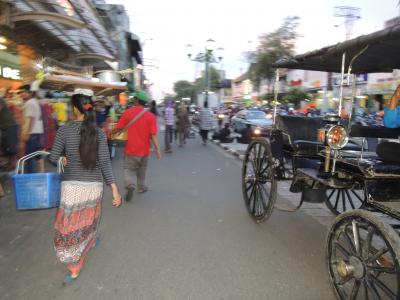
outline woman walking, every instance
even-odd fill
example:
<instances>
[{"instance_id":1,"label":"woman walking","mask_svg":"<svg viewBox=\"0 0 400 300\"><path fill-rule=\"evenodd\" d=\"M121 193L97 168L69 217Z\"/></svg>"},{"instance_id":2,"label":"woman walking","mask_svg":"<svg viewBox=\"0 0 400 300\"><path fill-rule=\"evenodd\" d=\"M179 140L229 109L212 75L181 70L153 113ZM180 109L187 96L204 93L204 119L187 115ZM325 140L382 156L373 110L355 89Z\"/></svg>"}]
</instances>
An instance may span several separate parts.
<instances>
[{"instance_id":1,"label":"woman walking","mask_svg":"<svg viewBox=\"0 0 400 300\"><path fill-rule=\"evenodd\" d=\"M182 103L179 108L177 115L177 128L179 139L179 147L182 147L184 143L185 145L186 143L186 137L187 131L189 124L189 118L187 109L184 103Z\"/></svg>"},{"instance_id":2,"label":"woman walking","mask_svg":"<svg viewBox=\"0 0 400 300\"><path fill-rule=\"evenodd\" d=\"M204 103L204 107L200 112L200 134L202 138L203 144L204 145L208 144L207 143L208 137L208 131L212 129L213 125L213 115L212 111L208 107L208 103L206 100Z\"/></svg>"},{"instance_id":3,"label":"woman walking","mask_svg":"<svg viewBox=\"0 0 400 300\"><path fill-rule=\"evenodd\" d=\"M152 100L150 104L150 106L149 111L155 115L157 117L158 117L158 113L156 101L154 100Z\"/></svg>"},{"instance_id":4,"label":"woman walking","mask_svg":"<svg viewBox=\"0 0 400 300\"><path fill-rule=\"evenodd\" d=\"M113 205L117 207L121 205L121 197L114 179L110 161L106 137L103 131L96 127L96 116L92 99L93 91L80 89L71 98L74 117L74 121L60 128L57 133L55 142L51 151L50 160L55 164L61 156L65 167L62 177L60 205L56 214L54 227L55 231L54 244L56 255L59 261L65 264L69 272L65 278L64 283L71 281L79 276L88 252L95 246L98 227L101 214L103 190L103 177L107 185L111 186L113 197Z\"/></svg>"}]
</instances>

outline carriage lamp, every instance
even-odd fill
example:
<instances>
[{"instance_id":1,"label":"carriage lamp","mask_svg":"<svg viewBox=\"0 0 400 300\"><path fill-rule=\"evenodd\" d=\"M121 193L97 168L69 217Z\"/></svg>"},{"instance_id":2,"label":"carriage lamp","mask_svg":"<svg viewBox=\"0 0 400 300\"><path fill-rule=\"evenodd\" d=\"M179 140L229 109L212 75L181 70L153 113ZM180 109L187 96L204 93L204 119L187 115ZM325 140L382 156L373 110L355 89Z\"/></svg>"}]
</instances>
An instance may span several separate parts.
<instances>
[{"instance_id":1,"label":"carriage lamp","mask_svg":"<svg viewBox=\"0 0 400 300\"><path fill-rule=\"evenodd\" d=\"M336 159L338 154L338 151L346 145L348 141L348 136L345 128L339 125L327 124L325 127L318 130L318 141L322 142L326 145L325 154L324 171L320 175L320 177L328 177L335 172ZM332 169L330 173L331 150L334 150L334 155L332 165Z\"/></svg>"},{"instance_id":2,"label":"carriage lamp","mask_svg":"<svg viewBox=\"0 0 400 300\"><path fill-rule=\"evenodd\" d=\"M325 143L328 146L332 149L337 150L341 149L342 148L347 144L348 140L348 136L346 131L344 127L337 125L326 125L325 127L318 130L318 141Z\"/></svg>"},{"instance_id":3,"label":"carriage lamp","mask_svg":"<svg viewBox=\"0 0 400 300\"><path fill-rule=\"evenodd\" d=\"M326 139L327 144L333 149L335 150L339 150L345 146L347 144L348 140L348 136L345 128L341 126L337 125L333 125L335 126L332 126L327 130Z\"/></svg>"},{"instance_id":4,"label":"carriage lamp","mask_svg":"<svg viewBox=\"0 0 400 300\"><path fill-rule=\"evenodd\" d=\"M218 114L218 119L224 119L225 115L223 114Z\"/></svg>"}]
</instances>

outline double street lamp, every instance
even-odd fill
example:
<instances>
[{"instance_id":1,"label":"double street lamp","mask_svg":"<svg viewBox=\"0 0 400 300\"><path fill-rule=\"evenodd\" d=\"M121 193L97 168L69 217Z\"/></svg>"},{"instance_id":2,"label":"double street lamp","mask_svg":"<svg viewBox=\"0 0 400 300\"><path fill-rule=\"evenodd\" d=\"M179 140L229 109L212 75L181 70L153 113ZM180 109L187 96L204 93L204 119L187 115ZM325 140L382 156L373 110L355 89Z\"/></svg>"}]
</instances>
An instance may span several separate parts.
<instances>
[{"instance_id":1,"label":"double street lamp","mask_svg":"<svg viewBox=\"0 0 400 300\"><path fill-rule=\"evenodd\" d=\"M211 63L216 63L222 61L222 54L223 48L215 48L216 42L210 38L205 42L204 52L200 52L193 58L193 46L190 44L186 45L187 51L187 55L189 59L196 62L200 62L205 64L204 81L204 85L205 101L209 101L210 83L211 79L210 72L209 68ZM219 107L219 102L218 105Z\"/></svg>"}]
</instances>

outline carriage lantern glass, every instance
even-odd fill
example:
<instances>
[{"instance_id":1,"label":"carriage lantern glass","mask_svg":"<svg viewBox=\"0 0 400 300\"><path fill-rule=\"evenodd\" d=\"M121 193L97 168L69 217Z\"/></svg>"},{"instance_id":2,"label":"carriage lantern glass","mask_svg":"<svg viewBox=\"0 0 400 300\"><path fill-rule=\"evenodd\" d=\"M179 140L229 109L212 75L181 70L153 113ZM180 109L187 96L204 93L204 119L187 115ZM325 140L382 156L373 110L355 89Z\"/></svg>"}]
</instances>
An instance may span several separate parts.
<instances>
[{"instance_id":1,"label":"carriage lantern glass","mask_svg":"<svg viewBox=\"0 0 400 300\"><path fill-rule=\"evenodd\" d=\"M333 125L327 130L326 137L326 141L329 146L334 150L338 150L342 148L347 144L348 140L348 136L345 128L341 126L337 125Z\"/></svg>"}]
</instances>

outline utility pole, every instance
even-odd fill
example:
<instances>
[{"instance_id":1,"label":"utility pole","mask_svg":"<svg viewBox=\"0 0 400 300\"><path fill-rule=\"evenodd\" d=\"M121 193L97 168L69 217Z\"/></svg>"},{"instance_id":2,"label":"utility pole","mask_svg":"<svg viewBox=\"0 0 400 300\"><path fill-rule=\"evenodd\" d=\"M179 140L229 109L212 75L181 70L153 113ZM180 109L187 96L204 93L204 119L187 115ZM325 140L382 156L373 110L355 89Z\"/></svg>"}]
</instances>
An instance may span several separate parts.
<instances>
[{"instance_id":1,"label":"utility pole","mask_svg":"<svg viewBox=\"0 0 400 300\"><path fill-rule=\"evenodd\" d=\"M353 31L354 22L361 18L360 13L360 8L356 7L346 6L335 6L334 9L334 16L337 17L344 18L344 22L346 33L346 41L350 39L352 35ZM339 116L341 113L341 109L343 108L342 104L343 92L344 69L342 69L341 83L340 90L340 99L338 111ZM344 65L346 53L343 53L342 64L342 68L344 68ZM355 85L356 78L353 76L353 84ZM354 98L350 101L354 102ZM352 111L354 108L352 104ZM350 116L352 113L350 111Z\"/></svg>"},{"instance_id":2,"label":"utility pole","mask_svg":"<svg viewBox=\"0 0 400 300\"><path fill-rule=\"evenodd\" d=\"M356 7L344 6L338 6L334 7L334 16L337 17L343 17L344 19L344 23L346 31L346 40L348 40L351 38L354 24L355 21L361 18L360 13L360 8Z\"/></svg>"},{"instance_id":3,"label":"utility pole","mask_svg":"<svg viewBox=\"0 0 400 300\"><path fill-rule=\"evenodd\" d=\"M350 39L352 35L354 23L357 20L361 18L360 13L360 8L347 6L335 6L334 9L334 16L337 17L343 18L345 19L343 24L345 25L346 33L346 40ZM332 74L330 71L327 75L327 90L331 90L333 89L332 82ZM338 28L341 24L337 25L334 26Z\"/></svg>"}]
</instances>

